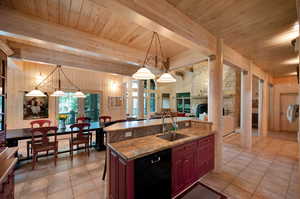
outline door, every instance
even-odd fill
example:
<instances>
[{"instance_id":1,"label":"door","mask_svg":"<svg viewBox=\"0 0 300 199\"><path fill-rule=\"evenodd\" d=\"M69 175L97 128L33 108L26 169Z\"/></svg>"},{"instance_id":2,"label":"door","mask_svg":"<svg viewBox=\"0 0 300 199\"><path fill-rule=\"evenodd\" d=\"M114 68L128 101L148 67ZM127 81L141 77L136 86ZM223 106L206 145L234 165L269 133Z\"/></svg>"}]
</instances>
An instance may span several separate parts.
<instances>
[{"instance_id":1,"label":"door","mask_svg":"<svg viewBox=\"0 0 300 199\"><path fill-rule=\"evenodd\" d=\"M296 119L293 123L289 123L289 122L287 119L287 110L289 105L292 104L297 104L297 100L298 96L296 93L289 93L287 94L281 94L280 97L280 129L281 131L290 132L297 132L298 130L298 119Z\"/></svg>"},{"instance_id":2,"label":"door","mask_svg":"<svg viewBox=\"0 0 300 199\"><path fill-rule=\"evenodd\" d=\"M0 49L0 147L6 145L6 86L7 68L7 57Z\"/></svg>"}]
</instances>

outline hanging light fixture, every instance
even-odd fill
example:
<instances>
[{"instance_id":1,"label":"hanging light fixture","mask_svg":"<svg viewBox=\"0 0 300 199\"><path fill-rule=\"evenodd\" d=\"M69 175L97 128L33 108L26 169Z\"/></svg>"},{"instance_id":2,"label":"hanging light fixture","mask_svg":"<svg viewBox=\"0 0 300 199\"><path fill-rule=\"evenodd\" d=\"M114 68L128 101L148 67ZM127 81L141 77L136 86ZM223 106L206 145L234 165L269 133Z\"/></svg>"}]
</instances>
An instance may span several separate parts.
<instances>
[{"instance_id":1,"label":"hanging light fixture","mask_svg":"<svg viewBox=\"0 0 300 199\"><path fill-rule=\"evenodd\" d=\"M46 94L39 90L37 89L39 88L35 88L35 89L27 93L26 96L33 97L45 97L46 95Z\"/></svg>"},{"instance_id":2,"label":"hanging light fixture","mask_svg":"<svg viewBox=\"0 0 300 199\"><path fill-rule=\"evenodd\" d=\"M168 72L170 64L169 59L168 57L167 59L164 63L163 61L163 64L165 71L158 79L157 82L162 83L172 83L176 82L176 79Z\"/></svg>"},{"instance_id":3,"label":"hanging light fixture","mask_svg":"<svg viewBox=\"0 0 300 199\"><path fill-rule=\"evenodd\" d=\"M176 82L176 80L171 74L166 72L167 73L163 73L159 78L157 81L157 82L162 83L171 83Z\"/></svg>"},{"instance_id":4,"label":"hanging light fixture","mask_svg":"<svg viewBox=\"0 0 300 199\"><path fill-rule=\"evenodd\" d=\"M153 33L150 44L147 50L146 56L143 63L142 67L135 73L134 73L132 77L136 79L142 80L153 79L155 78L155 76L150 70L145 67L150 58L149 55L150 51L153 47L155 51L154 63L156 68L158 68L160 62L162 65L162 67L165 72L157 81L161 83L167 83L176 82L176 80L172 75L168 73L169 65L169 59L165 59L163 53L161 44L159 36L157 32L153 32Z\"/></svg>"},{"instance_id":5,"label":"hanging light fixture","mask_svg":"<svg viewBox=\"0 0 300 199\"><path fill-rule=\"evenodd\" d=\"M56 90L49 96L56 97L60 97L65 96L65 92L63 90L62 92L61 83L61 74L63 74L63 75L68 82L74 87L78 90L77 91L74 95L74 97L81 98L85 98L86 96L80 90L66 75L62 69L61 65L57 65L57 67L43 80L35 87L36 88L25 95L28 96L32 96L39 97L46 96L43 92L38 89L41 85L45 83L55 72L58 72L58 88L54 89Z\"/></svg>"},{"instance_id":6,"label":"hanging light fixture","mask_svg":"<svg viewBox=\"0 0 300 199\"><path fill-rule=\"evenodd\" d=\"M145 67L148 61L149 54L152 47L153 41L156 37L157 32L153 32L153 33L150 44L147 50L145 58L143 64L141 68L137 70L138 71L131 76L135 79L142 80L154 79L155 77L155 76L150 70Z\"/></svg>"}]
</instances>

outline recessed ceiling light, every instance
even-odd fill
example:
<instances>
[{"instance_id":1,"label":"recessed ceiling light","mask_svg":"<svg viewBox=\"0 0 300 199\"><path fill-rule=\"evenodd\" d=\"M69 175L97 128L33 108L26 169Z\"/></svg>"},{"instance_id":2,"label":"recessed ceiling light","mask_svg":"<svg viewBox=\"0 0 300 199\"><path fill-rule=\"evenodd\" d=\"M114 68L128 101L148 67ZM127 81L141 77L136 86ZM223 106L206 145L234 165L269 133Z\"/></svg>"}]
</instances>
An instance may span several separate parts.
<instances>
[{"instance_id":1,"label":"recessed ceiling light","mask_svg":"<svg viewBox=\"0 0 300 199\"><path fill-rule=\"evenodd\" d=\"M299 36L299 24L300 23L296 22L288 29L278 34L272 38L270 40L266 41L266 45L277 45L284 44L282 45L289 43L293 40Z\"/></svg>"},{"instance_id":2,"label":"recessed ceiling light","mask_svg":"<svg viewBox=\"0 0 300 199\"><path fill-rule=\"evenodd\" d=\"M287 65L292 65L299 64L299 57L294 57L296 58L292 58L287 60L282 63L282 64Z\"/></svg>"}]
</instances>

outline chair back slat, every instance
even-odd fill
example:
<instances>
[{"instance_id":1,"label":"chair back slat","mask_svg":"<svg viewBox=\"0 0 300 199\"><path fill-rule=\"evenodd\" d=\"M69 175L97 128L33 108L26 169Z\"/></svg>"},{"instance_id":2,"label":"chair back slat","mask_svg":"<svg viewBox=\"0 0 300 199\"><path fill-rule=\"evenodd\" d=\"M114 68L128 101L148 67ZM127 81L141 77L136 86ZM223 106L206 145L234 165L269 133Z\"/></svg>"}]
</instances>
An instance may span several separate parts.
<instances>
[{"instance_id":1,"label":"chair back slat","mask_svg":"<svg viewBox=\"0 0 300 199\"><path fill-rule=\"evenodd\" d=\"M51 125L51 121L49 120L34 120L36 121L32 121L30 122L31 128L35 128L35 126L38 128L43 127L47 127L45 126L50 127Z\"/></svg>"},{"instance_id":2,"label":"chair back slat","mask_svg":"<svg viewBox=\"0 0 300 199\"><path fill-rule=\"evenodd\" d=\"M111 122L112 119L111 116L100 116L99 119L99 121L104 123L109 122Z\"/></svg>"},{"instance_id":3,"label":"chair back slat","mask_svg":"<svg viewBox=\"0 0 300 199\"><path fill-rule=\"evenodd\" d=\"M77 138L79 138L79 139L84 137L85 136L84 133L84 129L88 129L90 128L90 124L88 123L76 123L78 124L74 124L70 126L71 130L71 139L73 139L73 134L77 133L75 134L77 134Z\"/></svg>"},{"instance_id":4,"label":"chair back slat","mask_svg":"<svg viewBox=\"0 0 300 199\"><path fill-rule=\"evenodd\" d=\"M56 127L43 127L39 128L35 128L31 129L32 137L32 143L33 145L37 143L44 145L47 145L49 143L49 139L48 134L53 134L55 142L57 141L57 132L58 128Z\"/></svg>"},{"instance_id":5,"label":"chair back slat","mask_svg":"<svg viewBox=\"0 0 300 199\"><path fill-rule=\"evenodd\" d=\"M76 119L76 123L90 123L91 122L91 118L87 117L79 117Z\"/></svg>"}]
</instances>

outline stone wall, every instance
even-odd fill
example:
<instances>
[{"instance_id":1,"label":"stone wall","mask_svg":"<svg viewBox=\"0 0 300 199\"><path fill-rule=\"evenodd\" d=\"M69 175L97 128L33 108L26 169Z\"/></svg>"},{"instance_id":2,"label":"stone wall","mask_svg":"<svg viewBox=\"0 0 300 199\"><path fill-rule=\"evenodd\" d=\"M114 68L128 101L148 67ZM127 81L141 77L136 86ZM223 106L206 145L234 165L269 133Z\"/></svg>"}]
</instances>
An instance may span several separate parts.
<instances>
[{"instance_id":1,"label":"stone wall","mask_svg":"<svg viewBox=\"0 0 300 199\"><path fill-rule=\"evenodd\" d=\"M209 76L208 71L208 62L202 62L186 68L180 71L184 76L180 76L176 75L177 82L170 84L158 84L158 90L160 94L165 93L171 93L171 109L176 110L176 93L186 92L190 92L192 97L191 98L191 104L193 108L196 104L207 103L208 85L208 80ZM224 65L224 72L223 76L224 82L224 108L229 111L225 111L231 114L234 112L235 97L236 89L236 70L232 67ZM158 111L160 110L160 106L158 106Z\"/></svg>"}]
</instances>

